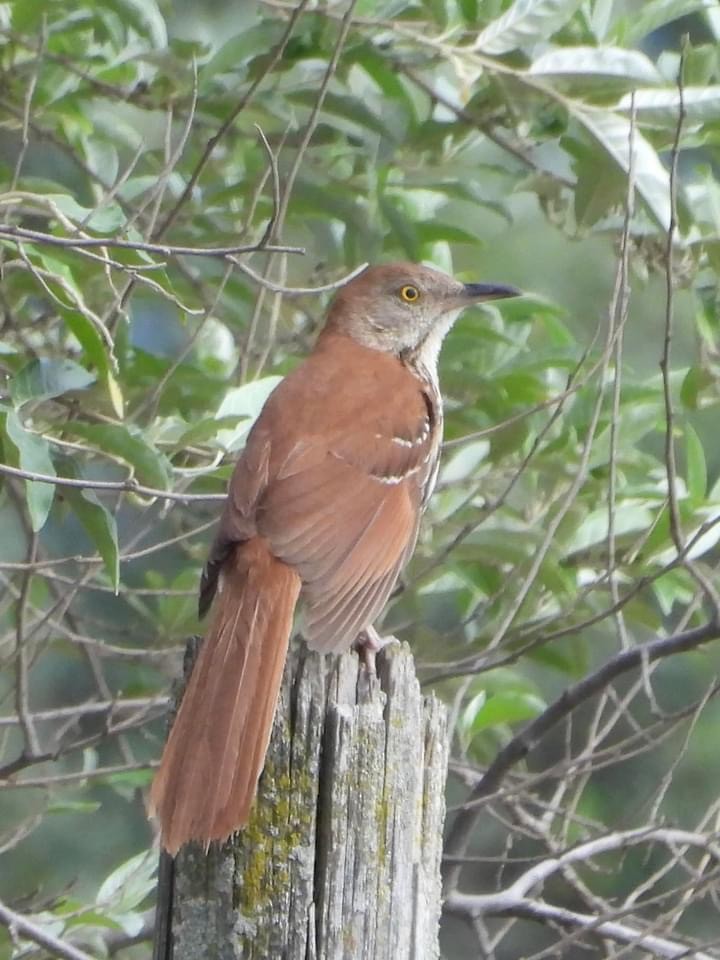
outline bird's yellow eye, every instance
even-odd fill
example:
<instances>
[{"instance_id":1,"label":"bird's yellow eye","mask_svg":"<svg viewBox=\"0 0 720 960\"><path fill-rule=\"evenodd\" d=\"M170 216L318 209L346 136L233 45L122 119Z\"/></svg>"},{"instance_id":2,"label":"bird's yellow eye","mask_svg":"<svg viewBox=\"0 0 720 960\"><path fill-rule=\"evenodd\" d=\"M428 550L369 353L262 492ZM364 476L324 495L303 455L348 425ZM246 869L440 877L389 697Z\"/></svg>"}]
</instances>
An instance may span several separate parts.
<instances>
[{"instance_id":1,"label":"bird's yellow eye","mask_svg":"<svg viewBox=\"0 0 720 960\"><path fill-rule=\"evenodd\" d=\"M414 285L404 285L400 290L400 296L406 303L414 303L420 298L420 292Z\"/></svg>"}]
</instances>

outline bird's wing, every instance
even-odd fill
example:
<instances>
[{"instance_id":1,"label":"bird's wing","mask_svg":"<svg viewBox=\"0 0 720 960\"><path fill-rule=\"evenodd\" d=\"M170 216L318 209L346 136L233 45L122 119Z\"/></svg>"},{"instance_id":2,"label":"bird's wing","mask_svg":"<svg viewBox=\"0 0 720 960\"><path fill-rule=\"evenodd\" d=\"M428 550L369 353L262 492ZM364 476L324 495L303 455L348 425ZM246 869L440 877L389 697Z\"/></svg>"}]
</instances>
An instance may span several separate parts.
<instances>
[{"instance_id":1,"label":"bird's wing","mask_svg":"<svg viewBox=\"0 0 720 960\"><path fill-rule=\"evenodd\" d=\"M215 596L223 567L229 559L236 545L249 539L256 533L254 515L257 502L268 481L271 447L269 431L259 422L257 428L252 430L245 448L236 464L233 477L215 538L202 573L199 597L199 613L201 617L207 612Z\"/></svg>"},{"instance_id":2,"label":"bird's wing","mask_svg":"<svg viewBox=\"0 0 720 960\"><path fill-rule=\"evenodd\" d=\"M311 647L324 651L346 649L363 629L372 623L383 608L401 570L414 548L427 480L433 471L437 444L430 412L423 409L414 420L405 420L401 431L370 432L365 429L328 437L310 436L299 441L271 477L257 505L256 522L258 533L269 541L273 554L293 567L302 578L306 612L304 632Z\"/></svg>"}]
</instances>

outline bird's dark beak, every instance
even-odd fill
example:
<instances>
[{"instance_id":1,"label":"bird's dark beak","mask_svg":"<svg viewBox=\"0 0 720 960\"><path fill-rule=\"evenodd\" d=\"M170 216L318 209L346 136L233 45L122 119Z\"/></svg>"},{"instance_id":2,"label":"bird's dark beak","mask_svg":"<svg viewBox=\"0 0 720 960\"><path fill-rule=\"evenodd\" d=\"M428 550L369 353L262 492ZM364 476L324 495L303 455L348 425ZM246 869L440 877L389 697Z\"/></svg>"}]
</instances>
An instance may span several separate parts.
<instances>
[{"instance_id":1,"label":"bird's dark beak","mask_svg":"<svg viewBox=\"0 0 720 960\"><path fill-rule=\"evenodd\" d=\"M470 283L464 285L464 292L466 297L474 302L479 302L491 300L510 298L522 295L522 291L514 287L505 285L478 283Z\"/></svg>"}]
</instances>

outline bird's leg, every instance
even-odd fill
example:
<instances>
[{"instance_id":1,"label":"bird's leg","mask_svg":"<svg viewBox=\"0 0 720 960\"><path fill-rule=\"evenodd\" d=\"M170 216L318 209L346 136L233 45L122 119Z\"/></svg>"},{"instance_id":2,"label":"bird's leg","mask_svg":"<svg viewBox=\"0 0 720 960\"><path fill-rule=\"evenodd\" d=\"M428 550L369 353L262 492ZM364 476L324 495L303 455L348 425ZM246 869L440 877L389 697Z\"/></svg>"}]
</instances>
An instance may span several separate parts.
<instances>
[{"instance_id":1,"label":"bird's leg","mask_svg":"<svg viewBox=\"0 0 720 960\"><path fill-rule=\"evenodd\" d=\"M361 661L370 675L376 675L376 653L389 645L395 643L399 643L398 639L393 635L381 636L373 626L367 626L358 636L355 643Z\"/></svg>"}]
</instances>

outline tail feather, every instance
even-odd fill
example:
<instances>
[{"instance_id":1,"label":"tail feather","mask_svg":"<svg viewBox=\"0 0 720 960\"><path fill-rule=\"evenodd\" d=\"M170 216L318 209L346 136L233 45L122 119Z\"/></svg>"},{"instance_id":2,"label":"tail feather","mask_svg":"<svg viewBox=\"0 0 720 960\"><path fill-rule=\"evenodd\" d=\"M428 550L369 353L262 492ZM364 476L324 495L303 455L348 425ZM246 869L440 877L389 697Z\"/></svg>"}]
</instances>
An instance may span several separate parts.
<instances>
[{"instance_id":1,"label":"tail feather","mask_svg":"<svg viewBox=\"0 0 720 960\"><path fill-rule=\"evenodd\" d=\"M173 856L184 843L194 839L207 847L212 840L223 840L247 822L267 750L300 584L298 574L272 556L264 540L255 538L237 546L224 565L210 627L203 642L174 723L150 795L150 810L160 818L163 845Z\"/></svg>"}]
</instances>

